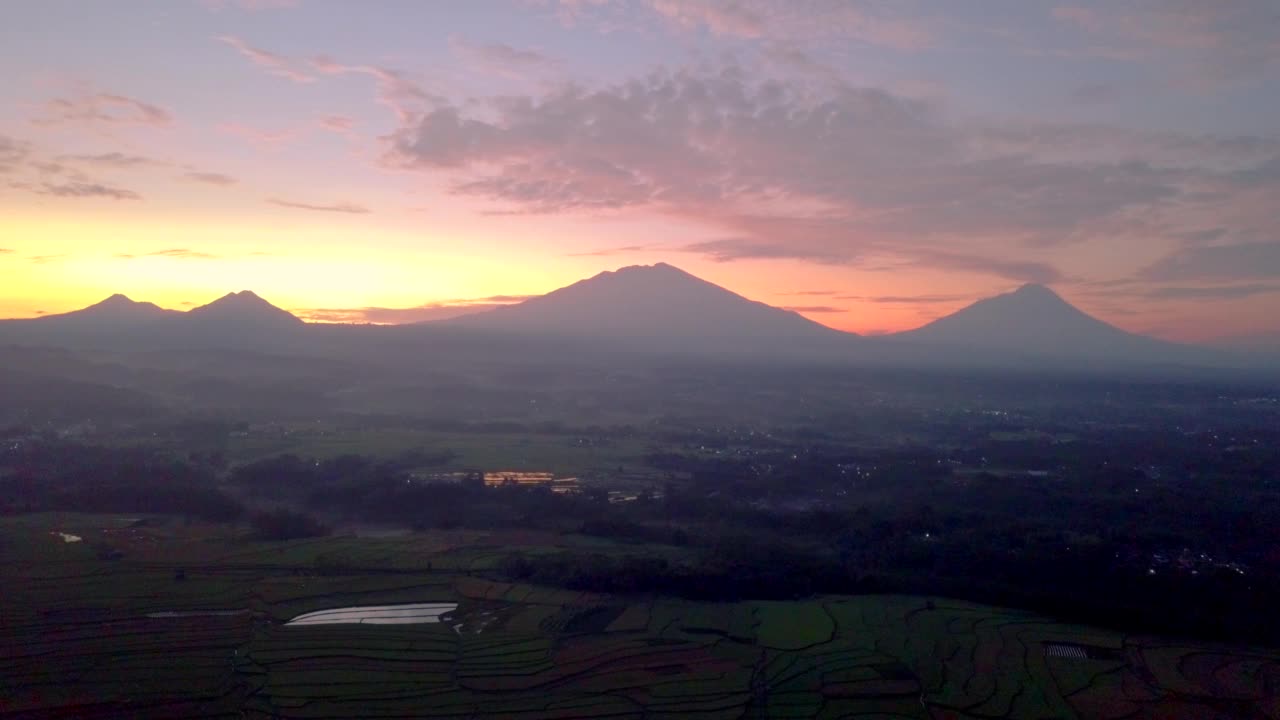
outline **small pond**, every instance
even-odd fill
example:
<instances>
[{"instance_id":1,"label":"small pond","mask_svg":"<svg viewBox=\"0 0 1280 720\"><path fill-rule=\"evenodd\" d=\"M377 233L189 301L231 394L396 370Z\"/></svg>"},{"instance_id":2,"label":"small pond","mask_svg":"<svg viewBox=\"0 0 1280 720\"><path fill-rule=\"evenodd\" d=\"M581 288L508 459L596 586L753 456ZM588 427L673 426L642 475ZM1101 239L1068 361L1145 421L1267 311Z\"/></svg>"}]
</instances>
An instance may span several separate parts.
<instances>
[{"instance_id":1,"label":"small pond","mask_svg":"<svg viewBox=\"0 0 1280 720\"><path fill-rule=\"evenodd\" d=\"M419 603L413 604L370 606L357 606L316 611L297 616L288 622L287 626L336 624L404 624L437 623L441 621L441 617L457 608L457 603Z\"/></svg>"}]
</instances>

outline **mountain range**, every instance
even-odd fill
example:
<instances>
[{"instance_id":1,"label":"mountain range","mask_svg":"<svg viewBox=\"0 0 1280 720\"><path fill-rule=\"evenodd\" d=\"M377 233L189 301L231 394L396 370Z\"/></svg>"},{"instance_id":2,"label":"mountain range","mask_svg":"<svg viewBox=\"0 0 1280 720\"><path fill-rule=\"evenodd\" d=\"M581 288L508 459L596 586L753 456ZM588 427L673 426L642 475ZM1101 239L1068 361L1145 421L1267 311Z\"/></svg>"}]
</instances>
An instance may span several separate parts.
<instances>
[{"instance_id":1,"label":"mountain range","mask_svg":"<svg viewBox=\"0 0 1280 720\"><path fill-rule=\"evenodd\" d=\"M973 304L915 330L885 336L865 337L828 328L796 313L751 300L664 263L608 271L521 303L430 323L382 328L374 335L365 327L359 341L440 346L483 338L500 338L512 344L585 343L656 355L731 355L743 358L929 366L946 364L975 365L1043 364L1072 367L1238 364L1240 356L1172 343L1123 331L1080 311L1047 287L1032 284ZM246 290L182 313L117 295L79 311L33 319L0 321L0 342L77 346L116 342L141 347L270 347L324 337L329 344L356 337L359 327L310 325Z\"/></svg>"}]
</instances>

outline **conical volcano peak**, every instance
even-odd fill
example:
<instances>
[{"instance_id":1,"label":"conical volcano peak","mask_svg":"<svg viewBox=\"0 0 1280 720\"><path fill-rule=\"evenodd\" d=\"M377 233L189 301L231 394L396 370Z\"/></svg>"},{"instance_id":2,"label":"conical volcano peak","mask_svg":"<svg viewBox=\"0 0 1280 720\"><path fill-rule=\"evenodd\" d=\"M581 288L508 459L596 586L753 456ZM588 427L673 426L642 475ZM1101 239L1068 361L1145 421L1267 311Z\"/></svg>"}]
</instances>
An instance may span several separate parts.
<instances>
[{"instance_id":1,"label":"conical volcano peak","mask_svg":"<svg viewBox=\"0 0 1280 720\"><path fill-rule=\"evenodd\" d=\"M1057 298L1058 296L1054 291L1047 286L1039 283L1026 283L1015 290L1013 294L1027 296L1051 296Z\"/></svg>"},{"instance_id":2,"label":"conical volcano peak","mask_svg":"<svg viewBox=\"0 0 1280 720\"><path fill-rule=\"evenodd\" d=\"M115 327L140 323L151 323L157 319L177 313L163 309L150 302L137 302L123 294L117 293L97 303L79 310L66 313L45 315L39 319L43 323L70 323L83 322L94 324L105 324Z\"/></svg>"},{"instance_id":3,"label":"conical volcano peak","mask_svg":"<svg viewBox=\"0 0 1280 720\"><path fill-rule=\"evenodd\" d=\"M613 271L606 271L600 275L605 276L612 275L616 276L649 277L680 277L697 279L696 277L674 266L664 262L660 262L652 265L637 265L625 266Z\"/></svg>"},{"instance_id":4,"label":"conical volcano peak","mask_svg":"<svg viewBox=\"0 0 1280 720\"><path fill-rule=\"evenodd\" d=\"M838 343L846 341L849 336L782 309L755 302L664 262L651 265L632 265L608 271L521 303L458 318L457 324L480 328L620 340L665 352L683 351L696 347L702 350L735 347L758 347L801 339Z\"/></svg>"},{"instance_id":5,"label":"conical volcano peak","mask_svg":"<svg viewBox=\"0 0 1280 720\"><path fill-rule=\"evenodd\" d=\"M141 313L163 312L159 307L149 302L138 302L121 293L117 293L79 312L86 312L91 311L95 312L126 313Z\"/></svg>"},{"instance_id":6,"label":"conical volcano peak","mask_svg":"<svg viewBox=\"0 0 1280 720\"><path fill-rule=\"evenodd\" d=\"M609 293L616 300L619 292L638 298L653 297L671 300L692 294L698 296L713 290L727 292L702 279L669 264L660 262L652 265L633 265L603 272L561 290L574 289L578 292Z\"/></svg>"},{"instance_id":7,"label":"conical volcano peak","mask_svg":"<svg viewBox=\"0 0 1280 720\"><path fill-rule=\"evenodd\" d=\"M225 304L252 305L269 304L254 292L246 290L244 291L230 293L215 301L211 304L227 303Z\"/></svg>"},{"instance_id":8,"label":"conical volcano peak","mask_svg":"<svg viewBox=\"0 0 1280 720\"><path fill-rule=\"evenodd\" d=\"M253 292L247 290L228 294L209 304L191 310L188 314L196 317L234 319L257 321L287 321L291 323L300 323L300 320L291 314L273 305Z\"/></svg>"},{"instance_id":9,"label":"conical volcano peak","mask_svg":"<svg viewBox=\"0 0 1280 720\"><path fill-rule=\"evenodd\" d=\"M1032 302L1044 305L1070 305L1064 299L1048 286L1037 283L1027 283L1013 291L1002 296L1022 302Z\"/></svg>"},{"instance_id":10,"label":"conical volcano peak","mask_svg":"<svg viewBox=\"0 0 1280 720\"><path fill-rule=\"evenodd\" d=\"M981 300L917 329L903 334L906 338L941 346L1012 356L1038 356L1058 359L1087 357L1098 358L1156 358L1169 347L1165 343L1129 333L1089 315L1044 285L1030 282L1015 290Z\"/></svg>"}]
</instances>

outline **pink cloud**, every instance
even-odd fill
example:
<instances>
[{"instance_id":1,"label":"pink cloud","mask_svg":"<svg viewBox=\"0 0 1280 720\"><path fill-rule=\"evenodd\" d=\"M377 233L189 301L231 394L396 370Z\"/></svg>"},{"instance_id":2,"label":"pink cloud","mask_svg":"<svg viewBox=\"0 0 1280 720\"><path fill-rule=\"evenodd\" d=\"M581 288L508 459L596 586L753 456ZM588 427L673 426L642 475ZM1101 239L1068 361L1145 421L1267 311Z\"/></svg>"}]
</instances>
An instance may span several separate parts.
<instances>
[{"instance_id":1,"label":"pink cloud","mask_svg":"<svg viewBox=\"0 0 1280 720\"><path fill-rule=\"evenodd\" d=\"M934 45L935 33L927 19L905 14L894 14L891 4L854 3L847 0L811 0L807 2L777 2L773 0L649 0L650 7L661 16L679 27L687 29L705 29L714 34L750 38L802 41L825 37L846 38L874 45L902 50L915 50Z\"/></svg>"},{"instance_id":2,"label":"pink cloud","mask_svg":"<svg viewBox=\"0 0 1280 720\"><path fill-rule=\"evenodd\" d=\"M106 198L116 200L140 200L141 196L133 191L97 183L79 182L68 182L59 184L45 183L35 188L34 192L41 194L67 198Z\"/></svg>"},{"instance_id":3,"label":"pink cloud","mask_svg":"<svg viewBox=\"0 0 1280 720\"><path fill-rule=\"evenodd\" d=\"M408 308L391 308L377 307L294 310L295 314L310 322L373 324L396 325L445 320L501 307L526 300L530 296L496 296L487 298L441 301Z\"/></svg>"},{"instance_id":4,"label":"pink cloud","mask_svg":"<svg viewBox=\"0 0 1280 720\"><path fill-rule=\"evenodd\" d=\"M343 64L328 56L322 55L313 58L309 61L312 68L318 72L331 75L357 74L372 77L376 82L379 102L390 108L400 120L406 120L425 104L431 103L440 99L428 93L416 82L400 71L380 66Z\"/></svg>"},{"instance_id":5,"label":"pink cloud","mask_svg":"<svg viewBox=\"0 0 1280 720\"><path fill-rule=\"evenodd\" d=\"M1280 143L1275 140L1151 133L1085 126L956 122L933 103L877 90L839 86L819 88L761 78L732 66L716 71L661 72L599 88L567 87L532 95L469 99L465 104L443 104L410 119L390 136L386 164L443 177L453 193L490 200L499 212L663 215L705 228L712 239L689 243L681 249L722 261L789 258L816 263L932 268L1047 283L1064 277L1047 254L1055 246L1103 239L1160 245L1171 228L1226 227L1234 238L1278 227L1262 208L1275 206L1280 174Z\"/></svg>"},{"instance_id":6,"label":"pink cloud","mask_svg":"<svg viewBox=\"0 0 1280 720\"><path fill-rule=\"evenodd\" d=\"M289 79L298 83L309 83L314 82L315 78L292 67L292 62L287 58L249 45L237 37L224 35L215 39L230 46L254 64L267 70L272 74Z\"/></svg>"},{"instance_id":7,"label":"pink cloud","mask_svg":"<svg viewBox=\"0 0 1280 720\"><path fill-rule=\"evenodd\" d=\"M253 144L264 148L277 149L295 140L305 131L299 128L289 128L278 130L267 130L236 122L226 122L218 125L216 129L222 133L243 138Z\"/></svg>"},{"instance_id":8,"label":"pink cloud","mask_svg":"<svg viewBox=\"0 0 1280 720\"><path fill-rule=\"evenodd\" d=\"M156 127L165 127L174 123L170 112L159 106L121 95L106 93L93 93L69 98L56 98L47 102L44 107L45 114L33 121L41 125L52 125L70 123L126 125L144 125Z\"/></svg>"},{"instance_id":9,"label":"pink cloud","mask_svg":"<svg viewBox=\"0 0 1280 720\"><path fill-rule=\"evenodd\" d=\"M283 199L274 197L266 200L267 203L282 207L315 211L351 214L366 214L371 212L368 208L351 202L317 203Z\"/></svg>"},{"instance_id":10,"label":"pink cloud","mask_svg":"<svg viewBox=\"0 0 1280 720\"><path fill-rule=\"evenodd\" d=\"M1090 53L1149 60L1157 53L1172 54L1179 62L1174 66L1185 65L1191 69L1191 78L1203 86L1253 76L1280 61L1280 19L1272 0L1180 0L1168 1L1141 0L1130 3L1112 3L1089 7L1071 5L1055 7L1051 13L1057 20L1076 26L1104 45L1091 48Z\"/></svg>"},{"instance_id":11,"label":"pink cloud","mask_svg":"<svg viewBox=\"0 0 1280 720\"><path fill-rule=\"evenodd\" d=\"M183 177L192 181L210 185L223 186L228 186L238 183L237 179L225 174L213 172L192 171L186 173Z\"/></svg>"},{"instance_id":12,"label":"pink cloud","mask_svg":"<svg viewBox=\"0 0 1280 720\"><path fill-rule=\"evenodd\" d=\"M108 153L58 156L60 161L79 163L96 167L119 169L128 169L150 167L159 167L168 164L163 161L148 157L117 152Z\"/></svg>"},{"instance_id":13,"label":"pink cloud","mask_svg":"<svg viewBox=\"0 0 1280 720\"><path fill-rule=\"evenodd\" d=\"M672 21L687 28L695 28L704 26L713 33L746 37L759 37L764 33L765 25L764 18L749 8L748 3L736 2L719 2L715 0L650 0L652 8L657 12Z\"/></svg>"},{"instance_id":14,"label":"pink cloud","mask_svg":"<svg viewBox=\"0 0 1280 720\"><path fill-rule=\"evenodd\" d=\"M449 40L449 45L452 52L473 68L484 72L512 77L523 77L530 73L548 70L557 67L558 63L550 57L536 50L522 49L500 43L482 44L474 43L453 35Z\"/></svg>"},{"instance_id":15,"label":"pink cloud","mask_svg":"<svg viewBox=\"0 0 1280 720\"><path fill-rule=\"evenodd\" d=\"M319 125L324 129L339 133L343 133L348 132L354 128L355 122L352 118L340 115L327 115L319 119Z\"/></svg>"}]
</instances>

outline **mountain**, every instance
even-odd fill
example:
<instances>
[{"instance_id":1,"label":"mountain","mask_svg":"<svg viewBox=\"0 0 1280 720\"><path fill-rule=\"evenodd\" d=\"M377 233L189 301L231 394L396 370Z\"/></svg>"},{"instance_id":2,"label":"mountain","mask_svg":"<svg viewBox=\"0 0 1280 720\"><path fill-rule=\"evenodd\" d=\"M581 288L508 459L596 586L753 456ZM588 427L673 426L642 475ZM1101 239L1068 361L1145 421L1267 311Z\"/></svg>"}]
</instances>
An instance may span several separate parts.
<instances>
[{"instance_id":1,"label":"mountain","mask_svg":"<svg viewBox=\"0 0 1280 720\"><path fill-rule=\"evenodd\" d=\"M260 329L281 328L290 329L299 327L305 324L299 318L277 307L250 291L244 291L236 293L231 293L209 304L195 308L186 313L184 318L188 323L197 324L203 327L217 326L227 328L249 328Z\"/></svg>"},{"instance_id":2,"label":"mountain","mask_svg":"<svg viewBox=\"0 0 1280 720\"><path fill-rule=\"evenodd\" d=\"M1209 355L1204 350L1131 333L1086 314L1043 285L1027 284L1014 291L981 300L917 329L884 337L886 341L912 347L948 351L956 361L982 361L1036 359L1068 363L1084 361L1094 364L1115 362L1126 363L1179 363L1201 361Z\"/></svg>"},{"instance_id":3,"label":"mountain","mask_svg":"<svg viewBox=\"0 0 1280 720\"><path fill-rule=\"evenodd\" d=\"M29 319L0 320L0 342L16 342L54 346L70 344L98 344L104 341L124 340L150 334L182 314L162 309L151 303L134 301L122 294L116 294L94 305L75 311Z\"/></svg>"},{"instance_id":4,"label":"mountain","mask_svg":"<svg viewBox=\"0 0 1280 720\"><path fill-rule=\"evenodd\" d=\"M795 313L753 301L665 263L648 266L632 266L605 272L524 302L439 322L459 327L528 335L595 338L662 353L675 352L804 352L846 347L857 336L825 327Z\"/></svg>"},{"instance_id":5,"label":"mountain","mask_svg":"<svg viewBox=\"0 0 1280 720\"><path fill-rule=\"evenodd\" d=\"M89 307L68 313L38 318L0 321L0 344L9 343L31 344L58 347L95 347L142 350L182 347L212 347L250 344L256 346L293 335L289 331L304 327L304 323L294 316L272 305L250 291L228 295L208 305L185 312L166 310L148 302L136 302L119 293Z\"/></svg>"},{"instance_id":6,"label":"mountain","mask_svg":"<svg viewBox=\"0 0 1280 720\"><path fill-rule=\"evenodd\" d=\"M927 368L1020 366L1029 369L1110 369L1210 367L1260 367L1259 355L1180 345L1127 332L1081 312L1045 286L1033 285L983 300L910 332L867 338L829 328L789 311L751 300L664 263L608 271L522 303L418 325L381 328L309 325L250 291L233 293L188 312L170 311L118 295L83 310L39 319L0 321L0 344L137 351L227 351L299 355L345 362L375 361L384 366L419 367L428 354L437 365L449 357L463 368L481 364L588 363L616 364L619 358L717 357L749 362L809 362Z\"/></svg>"}]
</instances>

